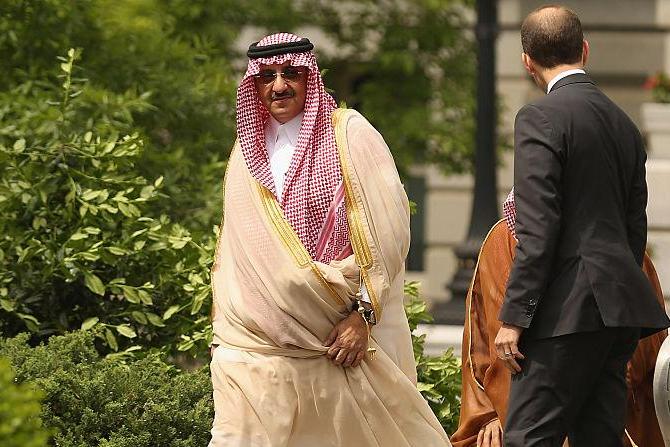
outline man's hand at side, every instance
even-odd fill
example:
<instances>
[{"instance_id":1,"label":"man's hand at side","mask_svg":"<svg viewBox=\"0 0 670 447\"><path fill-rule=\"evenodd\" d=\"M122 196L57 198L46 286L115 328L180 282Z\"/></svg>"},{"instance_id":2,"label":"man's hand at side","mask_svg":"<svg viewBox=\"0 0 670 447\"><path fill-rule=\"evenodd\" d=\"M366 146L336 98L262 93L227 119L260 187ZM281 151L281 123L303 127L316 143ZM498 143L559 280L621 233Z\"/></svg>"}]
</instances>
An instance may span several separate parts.
<instances>
[{"instance_id":1,"label":"man's hand at side","mask_svg":"<svg viewBox=\"0 0 670 447\"><path fill-rule=\"evenodd\" d=\"M350 315L341 321L335 326L323 345L330 347L326 355L337 365L342 365L343 367L358 366L365 356L368 346L368 335L366 325L361 315L353 311Z\"/></svg>"},{"instance_id":2,"label":"man's hand at side","mask_svg":"<svg viewBox=\"0 0 670 447\"><path fill-rule=\"evenodd\" d=\"M507 324L503 324L495 339L495 345L497 354L507 368L514 374L521 372L521 368L517 360L522 360L525 358L519 350L518 348L518 344L523 328Z\"/></svg>"},{"instance_id":3,"label":"man's hand at side","mask_svg":"<svg viewBox=\"0 0 670 447\"><path fill-rule=\"evenodd\" d=\"M496 418L485 425L481 429L478 435L476 447L502 447L502 436L503 432L500 420Z\"/></svg>"}]
</instances>

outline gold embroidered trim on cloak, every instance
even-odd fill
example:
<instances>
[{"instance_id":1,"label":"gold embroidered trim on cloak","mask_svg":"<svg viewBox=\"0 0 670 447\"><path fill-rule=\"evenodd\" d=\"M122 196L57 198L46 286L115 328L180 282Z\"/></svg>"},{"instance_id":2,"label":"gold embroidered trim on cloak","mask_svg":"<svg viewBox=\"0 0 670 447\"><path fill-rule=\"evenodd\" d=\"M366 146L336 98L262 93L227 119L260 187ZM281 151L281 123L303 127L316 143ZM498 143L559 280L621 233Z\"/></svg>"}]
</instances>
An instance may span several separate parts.
<instances>
[{"instance_id":1,"label":"gold embroidered trim on cloak","mask_svg":"<svg viewBox=\"0 0 670 447\"><path fill-rule=\"evenodd\" d=\"M224 171L224 176L222 182L222 214L221 221L217 238L214 256L214 261L210 270L210 276L213 271L215 266L218 259L219 251L219 245L223 232L225 213L225 184L231 162L235 153L235 151L238 145L238 140L236 140L231 150L229 158L226 164L226 167Z\"/></svg>"},{"instance_id":2,"label":"gold embroidered trim on cloak","mask_svg":"<svg viewBox=\"0 0 670 447\"><path fill-rule=\"evenodd\" d=\"M484 386L478 381L476 376L475 376L471 353L472 343L472 320L471 315L472 299L474 284L478 270L483 249L491 234L498 225L506 220L501 219L493 225L482 242L473 274L466 300L466 312L468 332L470 334L467 353L470 372L475 382L480 389L484 392Z\"/></svg>"},{"instance_id":3,"label":"gold embroidered trim on cloak","mask_svg":"<svg viewBox=\"0 0 670 447\"><path fill-rule=\"evenodd\" d=\"M256 181L265 211L277 234L300 268L309 267L320 282L329 292L338 304L343 305L347 305L344 301L325 278L321 272L312 260L309 253L302 243L292 227L285 217L273 193L260 183Z\"/></svg>"},{"instance_id":4,"label":"gold embroidered trim on cloak","mask_svg":"<svg viewBox=\"0 0 670 447\"><path fill-rule=\"evenodd\" d=\"M214 321L216 308L215 297L214 282L212 278L215 269L218 265L220 246L222 242L225 214L225 185L230 165L238 145L238 141L237 138L231 150L229 158L226 164L226 167L224 171L224 176L222 182L222 214L221 221L217 237L214 256L212 265L210 269L210 289L212 297L211 317L211 321Z\"/></svg>"},{"instance_id":5,"label":"gold embroidered trim on cloak","mask_svg":"<svg viewBox=\"0 0 670 447\"><path fill-rule=\"evenodd\" d=\"M382 310L371 282L367 271L373 267L373 259L370 247L366 239L362 224L364 218L364 210L356 203L354 188L351 179L351 173L347 156L349 152L347 137L347 129L348 119L358 114L355 110L337 108L333 114L333 125L335 129L336 144L338 149L345 191L345 203L349 226L350 239L357 263L359 266L366 289L371 299L377 321L381 320Z\"/></svg>"}]
</instances>

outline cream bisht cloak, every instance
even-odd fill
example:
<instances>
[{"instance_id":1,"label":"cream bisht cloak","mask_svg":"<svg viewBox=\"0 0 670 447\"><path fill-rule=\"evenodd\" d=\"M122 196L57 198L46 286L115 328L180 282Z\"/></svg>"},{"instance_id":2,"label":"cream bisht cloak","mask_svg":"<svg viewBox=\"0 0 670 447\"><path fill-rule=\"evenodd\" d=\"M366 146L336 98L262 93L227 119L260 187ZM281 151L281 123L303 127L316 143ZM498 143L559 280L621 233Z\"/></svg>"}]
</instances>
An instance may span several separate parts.
<instances>
[{"instance_id":1,"label":"cream bisht cloak","mask_svg":"<svg viewBox=\"0 0 670 447\"><path fill-rule=\"evenodd\" d=\"M416 374L409 329L403 307L404 260L409 246L409 204L389 151L381 136L361 115L352 110L337 109L333 117L346 194L346 207L354 256L327 264L313 261L284 216L275 196L250 175L238 146L233 149L224 186L225 215L212 274L214 301L214 343L219 344L211 364L216 414L210 446L242 447L401 446L429 447L450 445L446 434L415 386ZM373 329L372 345L378 349L375 357L352 369L335 366L324 355L328 348L322 345L335 324L347 316L359 284L359 273L364 280L380 322Z\"/></svg>"}]
</instances>

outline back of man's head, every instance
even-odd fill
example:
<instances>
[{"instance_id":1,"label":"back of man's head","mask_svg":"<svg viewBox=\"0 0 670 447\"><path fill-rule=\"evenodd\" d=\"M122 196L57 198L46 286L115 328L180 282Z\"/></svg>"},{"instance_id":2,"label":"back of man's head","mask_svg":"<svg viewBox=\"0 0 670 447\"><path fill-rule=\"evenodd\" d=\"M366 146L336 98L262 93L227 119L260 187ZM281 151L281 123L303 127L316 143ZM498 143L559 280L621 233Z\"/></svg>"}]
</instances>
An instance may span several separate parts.
<instances>
[{"instance_id":1,"label":"back of man's head","mask_svg":"<svg viewBox=\"0 0 670 447\"><path fill-rule=\"evenodd\" d=\"M521 29L521 38L523 51L538 64L549 69L561 65L573 64L581 62L584 37L580 20L574 11L559 5L547 5L539 8L530 13L523 22Z\"/></svg>"}]
</instances>

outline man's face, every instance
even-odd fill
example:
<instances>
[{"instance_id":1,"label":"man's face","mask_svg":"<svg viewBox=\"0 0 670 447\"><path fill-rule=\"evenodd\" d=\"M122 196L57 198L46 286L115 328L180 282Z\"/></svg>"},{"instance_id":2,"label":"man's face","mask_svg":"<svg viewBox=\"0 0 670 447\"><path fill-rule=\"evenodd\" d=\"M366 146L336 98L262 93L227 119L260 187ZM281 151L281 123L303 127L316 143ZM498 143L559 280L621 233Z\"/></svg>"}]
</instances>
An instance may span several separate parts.
<instances>
[{"instance_id":1,"label":"man's face","mask_svg":"<svg viewBox=\"0 0 670 447\"><path fill-rule=\"evenodd\" d=\"M254 78L255 86L261 102L275 119L281 123L286 123L299 114L304 108L306 96L308 71L306 67L292 67L288 61L283 64L261 65L259 73Z\"/></svg>"}]
</instances>

